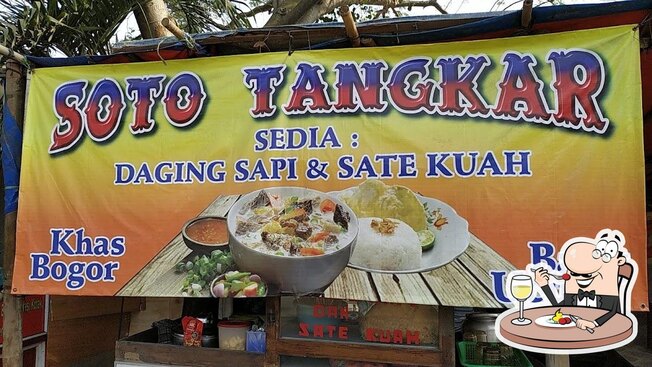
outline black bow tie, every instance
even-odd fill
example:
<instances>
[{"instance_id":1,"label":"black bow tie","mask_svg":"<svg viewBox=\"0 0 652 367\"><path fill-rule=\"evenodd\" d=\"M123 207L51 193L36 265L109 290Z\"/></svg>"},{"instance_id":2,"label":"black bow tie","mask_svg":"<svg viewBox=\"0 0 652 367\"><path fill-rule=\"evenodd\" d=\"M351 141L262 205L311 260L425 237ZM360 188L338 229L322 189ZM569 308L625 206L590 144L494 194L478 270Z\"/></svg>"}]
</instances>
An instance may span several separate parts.
<instances>
[{"instance_id":1,"label":"black bow tie","mask_svg":"<svg viewBox=\"0 0 652 367\"><path fill-rule=\"evenodd\" d=\"M595 290L592 290L588 292L585 291L580 289L578 292L578 300L580 301L585 297L589 298L590 300L594 300L595 298Z\"/></svg>"}]
</instances>

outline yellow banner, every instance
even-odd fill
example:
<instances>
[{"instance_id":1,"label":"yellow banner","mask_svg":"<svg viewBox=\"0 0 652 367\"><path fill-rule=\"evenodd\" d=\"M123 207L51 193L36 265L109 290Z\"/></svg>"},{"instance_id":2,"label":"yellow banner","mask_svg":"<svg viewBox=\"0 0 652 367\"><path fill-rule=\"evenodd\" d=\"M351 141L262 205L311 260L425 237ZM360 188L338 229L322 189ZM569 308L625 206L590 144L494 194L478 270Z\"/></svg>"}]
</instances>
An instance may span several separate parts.
<instances>
[{"instance_id":1,"label":"yellow banner","mask_svg":"<svg viewBox=\"0 0 652 367\"><path fill-rule=\"evenodd\" d=\"M568 239L580 236L593 238L602 228L618 229L627 239L621 250L644 265L646 244L640 71L637 33L628 26L545 35L427 45L228 56L159 62L44 68L32 71L27 111L19 199L16 264L13 282L14 293L149 296L262 296L280 292L302 293L324 291L329 297L354 298L383 299L381 282L387 274L423 274L401 278L404 302L494 307L505 301L504 275L531 262L564 266L555 254ZM647 303L646 282L636 282L633 295L633 310ZM434 293L405 298L410 289L425 289ZM638 279L646 279L644 266Z\"/></svg>"}]
</instances>

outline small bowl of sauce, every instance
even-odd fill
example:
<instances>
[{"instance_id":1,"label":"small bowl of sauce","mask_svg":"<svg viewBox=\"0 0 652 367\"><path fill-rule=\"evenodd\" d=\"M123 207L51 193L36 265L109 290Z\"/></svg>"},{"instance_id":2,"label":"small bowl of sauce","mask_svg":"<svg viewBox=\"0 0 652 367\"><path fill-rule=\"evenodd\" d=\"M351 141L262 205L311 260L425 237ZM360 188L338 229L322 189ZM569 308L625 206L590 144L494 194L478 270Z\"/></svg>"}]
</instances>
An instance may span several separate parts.
<instances>
[{"instance_id":1,"label":"small bowl of sauce","mask_svg":"<svg viewBox=\"0 0 652 367\"><path fill-rule=\"evenodd\" d=\"M207 254L217 249L223 249L228 246L228 234L226 218L219 216L203 216L192 219L185 224L182 229L182 236L185 244L192 250L196 252Z\"/></svg>"}]
</instances>

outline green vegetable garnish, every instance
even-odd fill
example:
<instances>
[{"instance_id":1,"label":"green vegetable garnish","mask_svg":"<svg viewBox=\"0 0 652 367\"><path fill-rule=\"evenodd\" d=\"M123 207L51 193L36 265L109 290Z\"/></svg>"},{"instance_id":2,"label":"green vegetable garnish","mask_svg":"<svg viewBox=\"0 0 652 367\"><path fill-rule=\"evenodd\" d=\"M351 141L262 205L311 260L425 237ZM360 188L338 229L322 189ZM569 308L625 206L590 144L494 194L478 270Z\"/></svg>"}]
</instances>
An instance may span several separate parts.
<instances>
[{"instance_id":1,"label":"green vegetable garnish","mask_svg":"<svg viewBox=\"0 0 652 367\"><path fill-rule=\"evenodd\" d=\"M257 292L258 296L265 296L266 292L266 288L265 284L261 282L262 283L259 283L258 291Z\"/></svg>"},{"instance_id":2,"label":"green vegetable garnish","mask_svg":"<svg viewBox=\"0 0 652 367\"><path fill-rule=\"evenodd\" d=\"M213 250L210 255L194 256L192 260L178 263L175 267L175 272L187 272L182 284L182 292L189 296L201 296L210 285L211 281L221 274L234 268L235 265L231 253L220 250Z\"/></svg>"},{"instance_id":3,"label":"green vegetable garnish","mask_svg":"<svg viewBox=\"0 0 652 367\"><path fill-rule=\"evenodd\" d=\"M228 272L225 274L225 278L227 282L230 282L236 280L240 280L252 274L250 272L246 272L232 271L233 272Z\"/></svg>"},{"instance_id":4,"label":"green vegetable garnish","mask_svg":"<svg viewBox=\"0 0 652 367\"><path fill-rule=\"evenodd\" d=\"M231 282L231 291L233 292L237 292L245 288L247 284L244 282L237 280L235 280Z\"/></svg>"}]
</instances>

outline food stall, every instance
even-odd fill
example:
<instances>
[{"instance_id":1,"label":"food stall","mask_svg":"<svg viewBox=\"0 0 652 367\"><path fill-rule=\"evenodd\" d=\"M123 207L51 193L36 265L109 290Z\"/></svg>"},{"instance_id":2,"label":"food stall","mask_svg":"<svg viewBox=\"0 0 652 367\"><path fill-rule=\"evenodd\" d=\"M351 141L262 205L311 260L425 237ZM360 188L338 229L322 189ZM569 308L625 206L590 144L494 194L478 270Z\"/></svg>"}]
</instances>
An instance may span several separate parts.
<instances>
[{"instance_id":1,"label":"food stall","mask_svg":"<svg viewBox=\"0 0 652 367\"><path fill-rule=\"evenodd\" d=\"M618 231L617 251L587 258L607 263L625 253L632 268L620 299L631 301L616 315L632 321L620 342L629 344L636 332L629 311L648 311L643 120L650 117L649 95L640 86L649 82L650 57L644 45L652 1L542 8L521 12L417 18L361 23L357 28L367 47L351 48L344 25L316 25L193 36L191 44L169 40L138 41L122 45L114 56L62 60L33 58L23 144L12 293L185 299L182 313L150 320L153 326L116 343L116 366L185 365L299 366L314 365L346 366L358 364L438 366L465 365L532 365L523 352L495 339L512 329L469 326L493 322L501 309L527 299L530 306L543 302L542 265L563 284L568 261L561 255L573 237L595 244L604 229ZM514 338L544 330L552 342L569 334L564 316L547 309L539 321L516 329ZM484 311L466 318L467 329L456 333L454 313L464 307ZM609 320L595 331L596 348L609 348ZM525 270L528 286L514 284L511 271ZM573 312L587 319L594 313Z\"/></svg>"}]
</instances>

